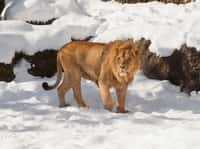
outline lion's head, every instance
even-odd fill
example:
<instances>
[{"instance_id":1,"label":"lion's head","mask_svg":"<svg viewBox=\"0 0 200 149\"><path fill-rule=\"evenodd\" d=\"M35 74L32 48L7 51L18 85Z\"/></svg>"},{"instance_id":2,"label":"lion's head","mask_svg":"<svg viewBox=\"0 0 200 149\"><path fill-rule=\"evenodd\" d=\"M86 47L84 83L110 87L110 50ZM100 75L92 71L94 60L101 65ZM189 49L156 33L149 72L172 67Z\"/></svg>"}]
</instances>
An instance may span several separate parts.
<instances>
[{"instance_id":1,"label":"lion's head","mask_svg":"<svg viewBox=\"0 0 200 149\"><path fill-rule=\"evenodd\" d=\"M139 53L139 49L135 46L135 44L133 40L128 40L124 41L115 41L115 45L114 43L112 49L113 58L111 61L112 65L112 69L115 76L118 80L118 81L123 82L121 81L130 82L133 78L133 76L135 73L140 67Z\"/></svg>"}]
</instances>

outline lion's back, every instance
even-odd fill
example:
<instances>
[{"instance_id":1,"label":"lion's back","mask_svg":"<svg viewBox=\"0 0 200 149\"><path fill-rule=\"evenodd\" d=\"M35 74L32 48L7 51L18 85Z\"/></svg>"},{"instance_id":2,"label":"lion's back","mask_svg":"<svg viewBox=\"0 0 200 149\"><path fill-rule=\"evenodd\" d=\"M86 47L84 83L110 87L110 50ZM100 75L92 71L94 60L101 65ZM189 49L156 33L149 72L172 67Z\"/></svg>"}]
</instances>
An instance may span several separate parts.
<instances>
[{"instance_id":1,"label":"lion's back","mask_svg":"<svg viewBox=\"0 0 200 149\"><path fill-rule=\"evenodd\" d=\"M85 77L87 74L87 79L95 80L97 79L101 68L100 67L102 58L101 60L102 51L104 50L105 43L101 43L82 41L74 41L67 44L59 51L60 55L62 55L63 59L66 58L69 60L65 61L69 64L67 65L72 65L75 67L72 69L76 69L79 68L81 72Z\"/></svg>"}]
</instances>

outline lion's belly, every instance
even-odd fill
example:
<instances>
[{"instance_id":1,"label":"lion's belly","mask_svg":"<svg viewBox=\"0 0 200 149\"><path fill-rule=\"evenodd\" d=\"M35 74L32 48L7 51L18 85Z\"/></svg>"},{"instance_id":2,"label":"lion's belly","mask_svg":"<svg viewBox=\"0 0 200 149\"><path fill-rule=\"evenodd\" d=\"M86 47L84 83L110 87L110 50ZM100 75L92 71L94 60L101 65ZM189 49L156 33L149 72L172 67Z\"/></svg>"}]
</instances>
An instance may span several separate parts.
<instances>
[{"instance_id":1,"label":"lion's belly","mask_svg":"<svg viewBox=\"0 0 200 149\"><path fill-rule=\"evenodd\" d=\"M98 80L99 76L99 71L95 70L95 68L91 66L84 66L84 69L82 66L81 71L82 77L84 77L86 79L91 80L95 82Z\"/></svg>"}]
</instances>

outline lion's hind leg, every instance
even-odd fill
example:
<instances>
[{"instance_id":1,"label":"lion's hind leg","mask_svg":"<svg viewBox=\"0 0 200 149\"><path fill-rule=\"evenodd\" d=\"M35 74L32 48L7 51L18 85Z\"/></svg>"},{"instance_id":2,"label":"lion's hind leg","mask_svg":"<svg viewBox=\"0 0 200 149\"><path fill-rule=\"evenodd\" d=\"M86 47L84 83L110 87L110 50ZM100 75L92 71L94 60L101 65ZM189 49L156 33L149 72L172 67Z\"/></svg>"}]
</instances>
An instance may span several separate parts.
<instances>
[{"instance_id":1,"label":"lion's hind leg","mask_svg":"<svg viewBox=\"0 0 200 149\"><path fill-rule=\"evenodd\" d=\"M74 98L75 98L77 103L79 106L80 107L88 107L87 104L86 105L82 96L81 89L81 74L79 69L75 69L77 70L74 70L73 75L74 73L73 77L73 81L72 79L73 84L72 88L73 90Z\"/></svg>"},{"instance_id":2,"label":"lion's hind leg","mask_svg":"<svg viewBox=\"0 0 200 149\"><path fill-rule=\"evenodd\" d=\"M73 87L74 97L76 100L79 106L80 107L84 107L82 108L88 107L87 103L86 105L82 97L81 90L81 86L82 85L78 84Z\"/></svg>"},{"instance_id":3,"label":"lion's hind leg","mask_svg":"<svg viewBox=\"0 0 200 149\"><path fill-rule=\"evenodd\" d=\"M66 103L65 100L65 95L67 91L71 88L70 83L70 81L67 74L65 73L64 81L62 83L58 88L57 91L58 91L59 103L59 107L65 107L70 105Z\"/></svg>"}]
</instances>

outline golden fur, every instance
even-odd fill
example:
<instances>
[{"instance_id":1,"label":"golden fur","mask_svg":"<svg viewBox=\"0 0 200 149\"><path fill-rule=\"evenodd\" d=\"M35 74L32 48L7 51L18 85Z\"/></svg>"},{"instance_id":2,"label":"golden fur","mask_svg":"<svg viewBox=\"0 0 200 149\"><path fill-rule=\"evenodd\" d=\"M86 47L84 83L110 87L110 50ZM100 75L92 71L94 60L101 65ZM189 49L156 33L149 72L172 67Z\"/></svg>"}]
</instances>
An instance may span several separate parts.
<instances>
[{"instance_id":1,"label":"golden fur","mask_svg":"<svg viewBox=\"0 0 200 149\"><path fill-rule=\"evenodd\" d=\"M104 106L105 109L112 110L114 104L111 96L109 90L113 86L116 90L117 97L118 99L117 112L126 112L125 107L125 101L128 85L133 79L135 72L139 69L140 65L138 53L139 51L135 46L133 40L127 40L123 41L121 40L117 40L107 44L103 43L99 43L83 41L74 41L65 45L64 47L59 50L57 57L57 80L54 85L50 86L45 82L43 85L44 89L48 90L56 87L59 83L61 79L62 71L64 71L64 80L58 88L58 92L60 107L68 106L65 101L64 97L66 92L71 88L73 89L74 96L77 102L80 107L88 107L85 103L81 94L81 77L88 79L93 81L99 86Z\"/></svg>"}]
</instances>

